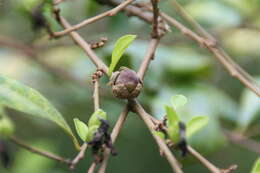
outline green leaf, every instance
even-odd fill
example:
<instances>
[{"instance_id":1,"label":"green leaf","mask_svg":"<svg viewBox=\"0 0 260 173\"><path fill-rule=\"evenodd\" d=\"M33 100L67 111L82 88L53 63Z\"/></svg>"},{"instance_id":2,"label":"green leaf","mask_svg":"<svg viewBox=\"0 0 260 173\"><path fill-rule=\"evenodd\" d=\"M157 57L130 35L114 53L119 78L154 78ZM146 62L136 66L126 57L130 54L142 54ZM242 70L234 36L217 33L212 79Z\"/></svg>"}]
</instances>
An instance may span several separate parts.
<instances>
[{"instance_id":1,"label":"green leaf","mask_svg":"<svg viewBox=\"0 0 260 173\"><path fill-rule=\"evenodd\" d=\"M107 119L107 115L106 112L102 111L104 110L99 109L93 113L90 118L88 122L89 129L91 126L97 126L99 127L101 123L100 121L100 117L101 118L106 120Z\"/></svg>"},{"instance_id":2,"label":"green leaf","mask_svg":"<svg viewBox=\"0 0 260 173\"><path fill-rule=\"evenodd\" d=\"M78 119L79 118L75 118L73 119L74 121L74 125L75 123L76 130L80 138L85 142L88 134L88 128L86 124Z\"/></svg>"},{"instance_id":3,"label":"green leaf","mask_svg":"<svg viewBox=\"0 0 260 173\"><path fill-rule=\"evenodd\" d=\"M109 67L109 71L108 74L110 77L112 73L117 64L122 56L126 49L132 42L136 37L136 35L125 35L118 39L116 43L115 44L112 54L112 58L111 63Z\"/></svg>"},{"instance_id":4,"label":"green leaf","mask_svg":"<svg viewBox=\"0 0 260 173\"><path fill-rule=\"evenodd\" d=\"M209 118L206 116L195 116L197 117L193 117L187 124L187 129L186 134L187 138L191 137L192 135L208 124Z\"/></svg>"},{"instance_id":5,"label":"green leaf","mask_svg":"<svg viewBox=\"0 0 260 173\"><path fill-rule=\"evenodd\" d=\"M0 136L9 137L13 134L15 129L13 123L7 116L4 116L0 118Z\"/></svg>"},{"instance_id":6,"label":"green leaf","mask_svg":"<svg viewBox=\"0 0 260 173\"><path fill-rule=\"evenodd\" d=\"M172 107L165 105L166 115L168 120L167 124L168 130L167 132L170 138L173 142L177 142L179 139L179 128L178 124L180 120L179 117L173 107Z\"/></svg>"},{"instance_id":7,"label":"green leaf","mask_svg":"<svg viewBox=\"0 0 260 173\"><path fill-rule=\"evenodd\" d=\"M260 156L256 161L252 170L251 173L260 173Z\"/></svg>"},{"instance_id":8,"label":"green leaf","mask_svg":"<svg viewBox=\"0 0 260 173\"><path fill-rule=\"evenodd\" d=\"M172 125L168 127L167 132L169 136L170 139L175 143L177 143L178 142L180 138L179 129L178 123L176 123L172 124Z\"/></svg>"},{"instance_id":9,"label":"green leaf","mask_svg":"<svg viewBox=\"0 0 260 173\"><path fill-rule=\"evenodd\" d=\"M172 107L165 105L166 115L168 120L168 124L170 125L176 123L178 123L180 119L179 118L179 117L176 112Z\"/></svg>"},{"instance_id":10,"label":"green leaf","mask_svg":"<svg viewBox=\"0 0 260 173\"><path fill-rule=\"evenodd\" d=\"M185 105L187 102L187 98L185 96L181 95L176 95L171 98L171 102L174 108L176 109L180 107Z\"/></svg>"},{"instance_id":11,"label":"green leaf","mask_svg":"<svg viewBox=\"0 0 260 173\"><path fill-rule=\"evenodd\" d=\"M158 135L161 139L165 139L165 134L163 132L159 131L155 131L153 132L157 137Z\"/></svg>"},{"instance_id":12,"label":"green leaf","mask_svg":"<svg viewBox=\"0 0 260 173\"><path fill-rule=\"evenodd\" d=\"M80 148L78 142L71 129L65 120L59 112L50 104L48 100L35 90L23 84L22 84L15 80L8 78L9 77L0 76L0 105L3 105L16 110L29 114L48 119L54 122L62 128L72 139L76 148L78 149Z\"/></svg>"},{"instance_id":13,"label":"green leaf","mask_svg":"<svg viewBox=\"0 0 260 173\"><path fill-rule=\"evenodd\" d=\"M89 131L87 135L86 142L89 142L93 140L94 135L97 131L99 127L100 126L95 125L93 127L92 125L89 129Z\"/></svg>"}]
</instances>

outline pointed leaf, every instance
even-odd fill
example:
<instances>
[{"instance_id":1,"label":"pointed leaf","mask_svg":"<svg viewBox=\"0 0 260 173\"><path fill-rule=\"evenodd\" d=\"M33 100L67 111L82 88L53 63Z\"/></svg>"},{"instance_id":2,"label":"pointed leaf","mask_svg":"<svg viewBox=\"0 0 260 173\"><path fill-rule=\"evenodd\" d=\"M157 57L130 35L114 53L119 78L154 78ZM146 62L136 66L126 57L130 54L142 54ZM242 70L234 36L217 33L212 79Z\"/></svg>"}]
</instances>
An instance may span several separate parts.
<instances>
[{"instance_id":1,"label":"pointed leaf","mask_svg":"<svg viewBox=\"0 0 260 173\"><path fill-rule=\"evenodd\" d=\"M168 120L168 124L170 125L176 123L178 123L180 119L179 118L179 117L176 112L172 107L165 105L166 115Z\"/></svg>"},{"instance_id":2,"label":"pointed leaf","mask_svg":"<svg viewBox=\"0 0 260 173\"><path fill-rule=\"evenodd\" d=\"M15 80L8 78L9 77L0 76L0 104L19 111L32 115L48 119L54 122L62 128L72 139L74 143L76 148L79 149L79 145L78 142L71 129L65 120L59 112L50 104L48 100L44 97L37 91Z\"/></svg>"},{"instance_id":3,"label":"pointed leaf","mask_svg":"<svg viewBox=\"0 0 260 173\"><path fill-rule=\"evenodd\" d=\"M185 96L181 95L176 95L171 98L171 102L174 108L176 109L180 107L185 105L187 102L187 98Z\"/></svg>"},{"instance_id":4,"label":"pointed leaf","mask_svg":"<svg viewBox=\"0 0 260 173\"><path fill-rule=\"evenodd\" d=\"M88 134L88 128L86 124L78 119L79 118L74 118L74 120L73 118L76 129L77 133L81 139L85 142Z\"/></svg>"},{"instance_id":5,"label":"pointed leaf","mask_svg":"<svg viewBox=\"0 0 260 173\"><path fill-rule=\"evenodd\" d=\"M192 135L208 124L209 118L206 116L195 116L197 117L193 117L187 124L187 129L186 134L187 138L191 137Z\"/></svg>"},{"instance_id":6,"label":"pointed leaf","mask_svg":"<svg viewBox=\"0 0 260 173\"><path fill-rule=\"evenodd\" d=\"M112 54L112 58L111 63L109 67L109 71L108 75L111 76L112 73L117 64L122 56L126 49L132 42L136 37L136 35L125 35L118 39L116 43L115 44Z\"/></svg>"},{"instance_id":7,"label":"pointed leaf","mask_svg":"<svg viewBox=\"0 0 260 173\"><path fill-rule=\"evenodd\" d=\"M260 156L255 163L253 168L251 172L252 173L260 173Z\"/></svg>"},{"instance_id":8,"label":"pointed leaf","mask_svg":"<svg viewBox=\"0 0 260 173\"><path fill-rule=\"evenodd\" d=\"M99 127L101 123L100 121L100 117L101 118L106 120L107 119L107 115L106 112L105 112L101 109L99 109L93 113L90 118L88 122L89 129L91 126L97 126Z\"/></svg>"}]
</instances>

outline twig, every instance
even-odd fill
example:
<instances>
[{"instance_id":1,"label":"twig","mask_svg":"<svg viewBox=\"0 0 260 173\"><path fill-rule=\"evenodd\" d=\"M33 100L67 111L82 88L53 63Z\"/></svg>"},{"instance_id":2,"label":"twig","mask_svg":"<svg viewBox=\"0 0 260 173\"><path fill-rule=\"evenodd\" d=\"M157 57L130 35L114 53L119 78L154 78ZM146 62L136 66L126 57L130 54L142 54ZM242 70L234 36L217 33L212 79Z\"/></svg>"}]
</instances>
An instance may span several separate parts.
<instances>
[{"instance_id":1,"label":"twig","mask_svg":"<svg viewBox=\"0 0 260 173\"><path fill-rule=\"evenodd\" d=\"M85 155L85 151L86 151L88 145L86 144L88 143L85 143L81 146L80 151L76 157L71 161L70 165L70 169L74 169L76 165L77 165L79 161L83 159Z\"/></svg>"},{"instance_id":2,"label":"twig","mask_svg":"<svg viewBox=\"0 0 260 173\"><path fill-rule=\"evenodd\" d=\"M92 76L92 81L94 85L93 99L94 101L94 110L97 111L100 107L99 91L99 78L101 78L103 74L103 71L98 69L97 70Z\"/></svg>"},{"instance_id":3,"label":"twig","mask_svg":"<svg viewBox=\"0 0 260 173\"><path fill-rule=\"evenodd\" d=\"M159 11L158 4L158 0L151 0L151 2L153 9L153 19L152 28L152 32L151 34L152 38L159 38L158 29L158 21Z\"/></svg>"},{"instance_id":4,"label":"twig","mask_svg":"<svg viewBox=\"0 0 260 173\"><path fill-rule=\"evenodd\" d=\"M199 43L201 45L207 48L228 71L232 77L234 77L241 81L244 85L259 96L260 96L260 87L252 77L246 72L236 63L230 58L230 57L221 47L217 46L216 40L211 38L213 38L213 36L209 37L206 37L207 33L203 36L207 38L204 38L198 35L177 21L173 18L164 13L160 12L160 16L183 33L185 35ZM135 7L131 5L124 9L128 14L136 16L145 21L149 23L153 22L152 21L152 16L146 13L143 13L143 9L139 7ZM144 6L146 9L152 11L152 8L148 7L149 6ZM116 2L112 1L113 3L117 4Z\"/></svg>"},{"instance_id":5,"label":"twig","mask_svg":"<svg viewBox=\"0 0 260 173\"><path fill-rule=\"evenodd\" d=\"M221 173L220 169L215 166L206 159L195 150L191 147L189 145L187 148L190 154L191 154L198 160L207 168L213 173Z\"/></svg>"},{"instance_id":6,"label":"twig","mask_svg":"<svg viewBox=\"0 0 260 173\"><path fill-rule=\"evenodd\" d=\"M104 18L104 17L113 16L123 9L125 7L134 1L135 0L127 0L125 1L116 7L106 12L100 14L89 19L87 19L80 23L76 25L68 27L63 31L58 32L54 32L53 35L55 37L60 37L69 33L73 31L75 31L83 27L84 26L97 21Z\"/></svg>"},{"instance_id":7,"label":"twig","mask_svg":"<svg viewBox=\"0 0 260 173\"><path fill-rule=\"evenodd\" d=\"M69 165L72 162L68 159L66 159L49 152L38 149L34 147L28 145L19 139L13 136L10 139L12 142L28 150L29 151L45 157L55 160L60 162L65 163Z\"/></svg>"},{"instance_id":8,"label":"twig","mask_svg":"<svg viewBox=\"0 0 260 173\"><path fill-rule=\"evenodd\" d=\"M127 117L129 111L128 106L125 106L124 110L123 110L118 119L112 131L111 135L112 143L114 143L117 138L119 134L119 132L120 132ZM103 161L101 163L100 168L98 172L99 173L105 173L105 172L107 165L108 160L110 155L110 153L109 149L106 149L104 153Z\"/></svg>"},{"instance_id":9,"label":"twig","mask_svg":"<svg viewBox=\"0 0 260 173\"><path fill-rule=\"evenodd\" d=\"M226 135L228 140L229 140L233 143L245 148L256 153L260 154L260 143L253 140L249 139L246 137L240 134L233 132L227 131L229 130L224 130L224 134Z\"/></svg>"},{"instance_id":10,"label":"twig","mask_svg":"<svg viewBox=\"0 0 260 173\"><path fill-rule=\"evenodd\" d=\"M159 13L158 4L157 0L151 0L151 1L153 8L153 29L151 35L152 38L150 42L146 53L143 61L140 67L138 72L138 76L139 76L142 81L146 72L151 61L152 60L153 60L156 49L160 40L160 37L158 31L158 17Z\"/></svg>"},{"instance_id":11,"label":"twig","mask_svg":"<svg viewBox=\"0 0 260 173\"><path fill-rule=\"evenodd\" d=\"M95 169L97 165L95 162L93 162L88 170L88 172L86 173L94 173Z\"/></svg>"},{"instance_id":12,"label":"twig","mask_svg":"<svg viewBox=\"0 0 260 173\"><path fill-rule=\"evenodd\" d=\"M197 22L193 19L191 15L187 13L185 9L179 4L177 0L171 0L171 2L173 5L173 6L176 10L183 18L184 19L189 22L194 29L199 33L206 38L210 40L214 43L217 43L217 40L210 34Z\"/></svg>"},{"instance_id":13,"label":"twig","mask_svg":"<svg viewBox=\"0 0 260 173\"><path fill-rule=\"evenodd\" d=\"M70 35L72 38L85 52L94 64L96 65L97 69L102 69L103 72L108 73L108 68L100 59L94 52L91 48L89 44L76 32L75 33L74 31L70 33ZM59 10L55 10L56 19L57 19L64 28L70 28L71 26L63 17L59 15Z\"/></svg>"},{"instance_id":14,"label":"twig","mask_svg":"<svg viewBox=\"0 0 260 173\"><path fill-rule=\"evenodd\" d=\"M138 76L139 76L141 80L143 80L145 73L147 70L150 63L153 58L157 47L159 42L159 39L154 39L153 37L150 42L145 56L143 61L140 67L138 72Z\"/></svg>"},{"instance_id":15,"label":"twig","mask_svg":"<svg viewBox=\"0 0 260 173\"><path fill-rule=\"evenodd\" d=\"M163 152L165 157L166 157L172 168L175 173L183 173L183 172L180 167L178 162L168 147L162 139L158 136L154 134L154 125L150 118L150 116L142 107L137 101L133 101L132 103L132 107L133 111L137 113L143 120L149 129L152 135L160 148Z\"/></svg>"},{"instance_id":16,"label":"twig","mask_svg":"<svg viewBox=\"0 0 260 173\"><path fill-rule=\"evenodd\" d=\"M237 64L231 59L223 49L218 47L215 42L211 40L208 38L204 38L198 35L177 21L173 18L169 16L164 13L159 14L168 22L173 26L180 30L183 34L198 42L201 45L207 48L210 52L214 54L216 58L220 61L220 63L224 65L225 68L229 71L230 75L236 78L241 81L244 85L250 89L256 94L260 97L260 88L258 84L254 81L250 75L246 72Z\"/></svg>"}]
</instances>

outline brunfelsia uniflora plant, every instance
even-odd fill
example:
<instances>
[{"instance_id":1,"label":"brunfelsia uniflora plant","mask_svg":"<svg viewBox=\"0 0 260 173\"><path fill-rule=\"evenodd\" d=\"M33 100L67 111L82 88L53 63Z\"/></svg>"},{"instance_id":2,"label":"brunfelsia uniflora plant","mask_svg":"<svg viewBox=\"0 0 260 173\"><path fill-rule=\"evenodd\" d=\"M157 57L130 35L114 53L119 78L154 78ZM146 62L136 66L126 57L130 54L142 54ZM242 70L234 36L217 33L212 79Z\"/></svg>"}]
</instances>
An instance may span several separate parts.
<instances>
[{"instance_id":1,"label":"brunfelsia uniflora plant","mask_svg":"<svg viewBox=\"0 0 260 173\"><path fill-rule=\"evenodd\" d=\"M145 3L134 3L134 0L126 0L121 3L111 0L95 0L101 4L112 6L112 9L87 20L72 27L65 18L60 15L59 4L66 2L63 0L47 0L43 1L39 0L29 1L23 0L24 13L30 16L35 30L46 29L51 38L57 38L66 35L70 36L78 46L82 48L93 63L97 68L92 78L94 88L93 93L94 110L87 123L80 120L80 115L75 116L74 121L74 128L70 127L62 115L42 94L26 85L8 77L0 75L0 133L1 137L0 146L0 154L3 164L7 167L9 163L8 147L5 142L9 140L30 151L40 155L66 164L73 170L82 158L84 158L84 154L87 149L92 149L92 158L93 162L88 169L89 173L93 172L98 169L98 173L105 173L110 153L120 158L120 152L115 149L114 143L126 119L127 114L131 111L137 114L144 121L150 132L160 149L161 156L166 158L173 172L179 173L183 172L182 168L173 153L171 149L180 151L183 157L190 155L194 156L199 162L213 173L229 173L237 168L233 165L226 169L222 169L214 165L189 145L189 140L193 135L201 130L208 124L209 120L208 116L195 116L188 120L181 117L186 114L181 110L185 105L188 100L182 93L173 96L164 107L165 111L164 119L159 120L145 111L141 104L136 100L145 85L143 81L146 72L152 59L156 58L155 53L161 38L170 31L169 25L174 26L190 38L194 40L214 54L227 69L230 72L247 87L260 96L259 88L254 82L250 80L246 72L241 69L237 70L238 65L228 59L227 54L219 47L208 33L200 28L200 32L201 36L190 30L180 23L166 14L159 10L158 5L159 1L155 0ZM114 45L113 51L111 54L111 62L108 68L92 49L104 46L106 40L92 45L85 41L76 31L88 24L93 23L105 17L117 15L120 11L124 11L128 14L136 16L151 24L152 28L150 41L143 61L138 70L127 67L120 67L118 71L114 71L127 48L138 37L135 35L125 35L119 38ZM14 136L15 129L15 125L6 113L5 108L10 108L24 113L30 115L47 119L55 123L65 131L71 139L74 145L75 149L79 151L75 158L71 159L66 159L46 151L40 150L23 142L18 138ZM111 126L108 120L109 115L100 106L100 84L99 79L105 76L109 77L111 90L116 99L128 100L111 133L109 129ZM258 159L252 169L252 173L260 173L260 160ZM184 19L191 23L191 21L184 15ZM131 32L126 27L126 33ZM75 129L78 136L73 133ZM185 11L181 11L182 16ZM78 142L79 137L82 142ZM65 29L60 31L61 27Z\"/></svg>"}]
</instances>

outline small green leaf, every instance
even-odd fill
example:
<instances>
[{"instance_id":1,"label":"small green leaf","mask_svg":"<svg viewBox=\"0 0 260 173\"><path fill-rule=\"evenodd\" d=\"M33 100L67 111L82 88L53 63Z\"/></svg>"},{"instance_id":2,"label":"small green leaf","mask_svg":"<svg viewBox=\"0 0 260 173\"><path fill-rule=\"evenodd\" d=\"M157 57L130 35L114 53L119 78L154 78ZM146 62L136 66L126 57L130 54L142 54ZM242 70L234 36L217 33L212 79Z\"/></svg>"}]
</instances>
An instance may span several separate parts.
<instances>
[{"instance_id":1,"label":"small green leaf","mask_svg":"<svg viewBox=\"0 0 260 173\"><path fill-rule=\"evenodd\" d=\"M166 115L168 120L168 124L170 125L173 124L178 123L180 119L179 118L179 117L176 112L172 107L165 105Z\"/></svg>"},{"instance_id":2,"label":"small green leaf","mask_svg":"<svg viewBox=\"0 0 260 173\"><path fill-rule=\"evenodd\" d=\"M9 137L14 133L14 126L12 122L7 116L4 116L0 118L0 136Z\"/></svg>"},{"instance_id":3,"label":"small green leaf","mask_svg":"<svg viewBox=\"0 0 260 173\"><path fill-rule=\"evenodd\" d=\"M89 131L87 135L86 142L89 142L93 140L94 135L97 131L99 127L100 126L95 125L93 127L92 125L89 129Z\"/></svg>"},{"instance_id":4,"label":"small green leaf","mask_svg":"<svg viewBox=\"0 0 260 173\"><path fill-rule=\"evenodd\" d=\"M181 95L176 95L171 98L171 102L174 108L176 109L180 107L185 105L187 102L187 98L185 96Z\"/></svg>"},{"instance_id":5,"label":"small green leaf","mask_svg":"<svg viewBox=\"0 0 260 173\"><path fill-rule=\"evenodd\" d=\"M252 170L251 173L260 173L260 156L256 161Z\"/></svg>"},{"instance_id":6,"label":"small green leaf","mask_svg":"<svg viewBox=\"0 0 260 173\"><path fill-rule=\"evenodd\" d=\"M157 137L158 135L161 139L165 139L165 134L163 132L159 131L155 131L153 132Z\"/></svg>"},{"instance_id":7,"label":"small green leaf","mask_svg":"<svg viewBox=\"0 0 260 173\"><path fill-rule=\"evenodd\" d=\"M168 127L167 132L169 136L169 137L172 141L173 142L175 143L179 141L180 138L179 129L178 123L177 122Z\"/></svg>"},{"instance_id":8,"label":"small green leaf","mask_svg":"<svg viewBox=\"0 0 260 173\"><path fill-rule=\"evenodd\" d=\"M112 73L117 64L122 56L126 49L132 42L136 37L136 35L126 35L121 37L120 37L115 44L112 54L112 58L111 63L109 67L109 71L108 74L110 77Z\"/></svg>"},{"instance_id":9,"label":"small green leaf","mask_svg":"<svg viewBox=\"0 0 260 173\"><path fill-rule=\"evenodd\" d=\"M197 117L193 117L187 124L187 129L186 134L187 138L191 137L192 135L208 124L209 118L206 116L195 116Z\"/></svg>"},{"instance_id":10,"label":"small green leaf","mask_svg":"<svg viewBox=\"0 0 260 173\"><path fill-rule=\"evenodd\" d=\"M91 126L97 126L99 127L101 123L100 121L100 117L101 118L106 120L107 119L107 115L106 112L102 111L104 110L99 109L93 113L90 118L88 122L89 129Z\"/></svg>"},{"instance_id":11,"label":"small green leaf","mask_svg":"<svg viewBox=\"0 0 260 173\"><path fill-rule=\"evenodd\" d=\"M86 124L78 119L79 118L75 118L73 119L74 121L74 125L75 123L76 130L80 138L85 142L88 134L88 128Z\"/></svg>"},{"instance_id":12,"label":"small green leaf","mask_svg":"<svg viewBox=\"0 0 260 173\"><path fill-rule=\"evenodd\" d=\"M32 115L48 119L54 122L62 128L72 139L76 148L79 149L79 144L71 129L65 120L59 112L53 107L51 103L37 91L15 80L8 78L9 77L0 76L0 104L19 111Z\"/></svg>"}]
</instances>

